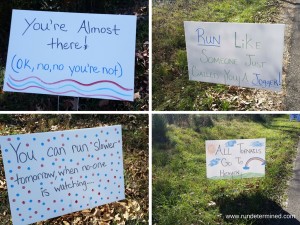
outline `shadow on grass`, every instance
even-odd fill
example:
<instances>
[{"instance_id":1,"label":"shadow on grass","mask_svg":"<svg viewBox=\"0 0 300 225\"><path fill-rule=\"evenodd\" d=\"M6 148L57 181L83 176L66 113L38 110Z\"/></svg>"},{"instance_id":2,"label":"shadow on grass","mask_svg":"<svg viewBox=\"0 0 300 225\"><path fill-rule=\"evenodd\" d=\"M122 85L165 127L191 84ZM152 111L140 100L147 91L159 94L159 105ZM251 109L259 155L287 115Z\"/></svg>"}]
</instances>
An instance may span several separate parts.
<instances>
[{"instance_id":1,"label":"shadow on grass","mask_svg":"<svg viewBox=\"0 0 300 225\"><path fill-rule=\"evenodd\" d=\"M279 1L284 2L294 5L298 6L296 5L300 5L300 3L295 3L291 1L287 0L281 0Z\"/></svg>"},{"instance_id":2,"label":"shadow on grass","mask_svg":"<svg viewBox=\"0 0 300 225\"><path fill-rule=\"evenodd\" d=\"M258 193L248 194L244 194L240 195L233 199L229 197L223 196L215 200L219 206L219 210L224 220L236 224L243 223L257 225L300 225L300 221L296 219L292 218L292 215L285 211L282 207L259 192ZM243 219L234 219L232 215L238 215L239 217L243 216ZM246 220L245 216L251 217ZM256 219L252 218L255 216L257 217ZM264 217L270 217L268 218L262 218Z\"/></svg>"},{"instance_id":3,"label":"shadow on grass","mask_svg":"<svg viewBox=\"0 0 300 225\"><path fill-rule=\"evenodd\" d=\"M264 124L262 123L263 126L269 129L284 131L286 131L292 133L298 134L300 137L300 132L298 127L288 126L275 126L277 125Z\"/></svg>"}]
</instances>

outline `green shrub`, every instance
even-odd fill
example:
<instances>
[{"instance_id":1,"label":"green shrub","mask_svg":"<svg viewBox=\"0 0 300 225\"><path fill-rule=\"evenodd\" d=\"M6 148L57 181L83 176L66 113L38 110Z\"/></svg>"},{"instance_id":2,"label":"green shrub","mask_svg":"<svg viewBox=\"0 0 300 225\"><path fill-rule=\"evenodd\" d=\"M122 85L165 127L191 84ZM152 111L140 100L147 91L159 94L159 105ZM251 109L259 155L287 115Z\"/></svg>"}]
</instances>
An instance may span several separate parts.
<instances>
[{"instance_id":1,"label":"green shrub","mask_svg":"<svg viewBox=\"0 0 300 225\"><path fill-rule=\"evenodd\" d=\"M193 115L192 118L192 126L193 130L196 130L194 131L198 132L200 131L202 127L212 127L214 125L212 119L210 115Z\"/></svg>"}]
</instances>

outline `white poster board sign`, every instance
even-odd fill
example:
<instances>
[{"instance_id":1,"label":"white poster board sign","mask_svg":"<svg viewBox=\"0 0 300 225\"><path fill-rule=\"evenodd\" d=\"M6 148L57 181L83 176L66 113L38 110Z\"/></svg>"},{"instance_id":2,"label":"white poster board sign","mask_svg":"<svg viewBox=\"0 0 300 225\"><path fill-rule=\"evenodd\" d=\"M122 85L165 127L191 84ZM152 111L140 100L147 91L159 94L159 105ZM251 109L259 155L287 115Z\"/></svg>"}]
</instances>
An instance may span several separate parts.
<instances>
[{"instance_id":1,"label":"white poster board sign","mask_svg":"<svg viewBox=\"0 0 300 225\"><path fill-rule=\"evenodd\" d=\"M253 88L280 91L282 84L282 65L284 42L284 25L280 24L253 24L231 23L195 22L189 22L185 21L184 24L186 43L189 74L189 79L191 80Z\"/></svg>"},{"instance_id":2,"label":"white poster board sign","mask_svg":"<svg viewBox=\"0 0 300 225\"><path fill-rule=\"evenodd\" d=\"M214 179L234 179L239 178L262 177L265 175L265 155L266 139L238 139L236 140L208 140L205 142L206 148L206 158L207 178Z\"/></svg>"},{"instance_id":3,"label":"white poster board sign","mask_svg":"<svg viewBox=\"0 0 300 225\"><path fill-rule=\"evenodd\" d=\"M85 209L124 199L125 197L123 168L122 145L122 134L121 126L116 126L102 127L85 129L65 131L4 136L0 137L1 148L2 152L9 197L10 207L12 217L14 225L28 224Z\"/></svg>"},{"instance_id":4,"label":"white poster board sign","mask_svg":"<svg viewBox=\"0 0 300 225\"><path fill-rule=\"evenodd\" d=\"M136 27L136 16L122 15L111 15L36 11L18 10L13 10L9 45L4 84L4 91L11 92L19 92L94 98L133 101L134 91L134 78Z\"/></svg>"}]
</instances>

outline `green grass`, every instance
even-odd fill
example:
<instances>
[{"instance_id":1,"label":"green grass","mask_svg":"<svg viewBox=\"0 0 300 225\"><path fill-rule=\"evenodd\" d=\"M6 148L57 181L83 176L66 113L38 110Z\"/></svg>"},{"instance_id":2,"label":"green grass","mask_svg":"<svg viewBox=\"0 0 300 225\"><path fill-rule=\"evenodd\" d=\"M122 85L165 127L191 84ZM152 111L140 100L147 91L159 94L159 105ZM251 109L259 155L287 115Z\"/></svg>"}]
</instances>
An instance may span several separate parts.
<instances>
[{"instance_id":1,"label":"green grass","mask_svg":"<svg viewBox=\"0 0 300 225\"><path fill-rule=\"evenodd\" d=\"M185 0L177 0L173 4L154 4L153 11L153 109L158 110L249 110L255 104L254 100L246 106L238 104L238 101L232 101L231 96L239 95L241 98L240 89L238 93L232 93L228 86L193 81L189 81L188 76L187 62L183 21L233 22L262 23L274 23L274 18L278 15L279 3L275 0L239 0L235 1L229 0L215 0L211 1L197 0L183 1Z\"/></svg>"},{"instance_id":2,"label":"green grass","mask_svg":"<svg viewBox=\"0 0 300 225\"><path fill-rule=\"evenodd\" d=\"M199 133L189 128L180 128L172 125L168 127L167 135L169 139L168 148L153 144L153 223L160 224L268 224L273 221L240 219L230 220L225 218L226 215L235 214L281 214L281 204L286 198L285 194L288 179L291 174L300 132L300 123L290 122L287 116L280 117L271 119L268 123L259 123L242 120L228 120L215 118L213 127L201 127ZM215 180L206 178L205 140L224 139L250 139L252 138L266 138L266 175L262 178L258 178Z\"/></svg>"}]
</instances>

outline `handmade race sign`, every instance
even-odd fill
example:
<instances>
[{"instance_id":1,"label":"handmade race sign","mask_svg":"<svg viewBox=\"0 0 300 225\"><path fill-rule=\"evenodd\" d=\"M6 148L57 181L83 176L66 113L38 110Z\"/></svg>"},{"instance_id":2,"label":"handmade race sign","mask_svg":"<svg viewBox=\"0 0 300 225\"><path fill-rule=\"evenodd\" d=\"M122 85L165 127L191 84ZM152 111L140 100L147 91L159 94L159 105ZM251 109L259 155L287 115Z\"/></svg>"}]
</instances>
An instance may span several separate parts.
<instances>
[{"instance_id":1,"label":"handmade race sign","mask_svg":"<svg viewBox=\"0 0 300 225\"><path fill-rule=\"evenodd\" d=\"M281 91L282 81L282 65L284 42L284 25L278 24L253 24L231 23L195 22L188 22L184 22L187 53L189 76L190 80L230 85L277 91Z\"/></svg>"},{"instance_id":2,"label":"handmade race sign","mask_svg":"<svg viewBox=\"0 0 300 225\"><path fill-rule=\"evenodd\" d=\"M81 97L133 101L134 91L134 73L136 29L136 16L122 15L112 15L54 12L19 10L13 10L9 45L4 83L4 91L11 92L20 92Z\"/></svg>"},{"instance_id":3,"label":"handmade race sign","mask_svg":"<svg viewBox=\"0 0 300 225\"><path fill-rule=\"evenodd\" d=\"M238 139L236 140L208 140L205 142L206 146L206 158L207 178L214 179L232 179L239 178L262 177L265 175L265 155L266 139Z\"/></svg>"},{"instance_id":4,"label":"handmade race sign","mask_svg":"<svg viewBox=\"0 0 300 225\"><path fill-rule=\"evenodd\" d=\"M124 186L121 125L113 126L54 132L38 133L21 135L1 136L0 141L8 190L11 213L14 225L25 224L29 224L77 211L125 199Z\"/></svg>"}]
</instances>

